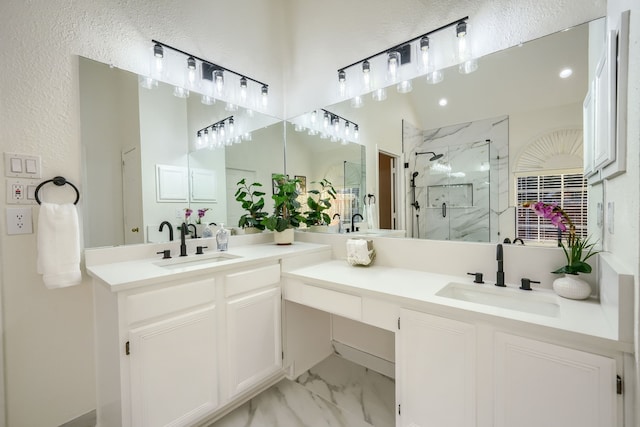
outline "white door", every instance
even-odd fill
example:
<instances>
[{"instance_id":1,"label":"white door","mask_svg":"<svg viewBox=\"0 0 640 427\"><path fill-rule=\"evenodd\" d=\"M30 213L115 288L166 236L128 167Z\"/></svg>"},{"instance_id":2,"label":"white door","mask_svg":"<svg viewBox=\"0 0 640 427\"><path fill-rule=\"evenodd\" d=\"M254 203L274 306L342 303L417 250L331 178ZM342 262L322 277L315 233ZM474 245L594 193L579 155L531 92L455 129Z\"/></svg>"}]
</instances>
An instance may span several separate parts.
<instances>
[{"instance_id":1,"label":"white door","mask_svg":"<svg viewBox=\"0 0 640 427\"><path fill-rule=\"evenodd\" d=\"M227 304L228 356L228 379L229 391L232 396L239 393L282 368L281 325L280 307L281 303L280 288L278 287L230 300Z\"/></svg>"},{"instance_id":2,"label":"white door","mask_svg":"<svg viewBox=\"0 0 640 427\"><path fill-rule=\"evenodd\" d=\"M214 306L205 308L131 330L129 335L130 343L131 411L132 416L131 425L139 427L180 426L191 425L196 419L218 407L217 351L216 334L216 310Z\"/></svg>"},{"instance_id":3,"label":"white door","mask_svg":"<svg viewBox=\"0 0 640 427\"><path fill-rule=\"evenodd\" d=\"M592 427L616 427L616 372L614 359L503 333L497 333L495 339L495 385L494 410L496 427L562 427L569 426Z\"/></svg>"},{"instance_id":4,"label":"white door","mask_svg":"<svg viewBox=\"0 0 640 427\"><path fill-rule=\"evenodd\" d=\"M476 425L476 343L475 325L408 310L402 308L400 329L396 335L396 360L401 362L396 364L396 387L397 401L399 405L396 425L404 427L425 427L429 426L448 427L470 427Z\"/></svg>"},{"instance_id":5,"label":"white door","mask_svg":"<svg viewBox=\"0 0 640 427\"><path fill-rule=\"evenodd\" d=\"M142 204L141 160L138 148L135 147L127 151L123 151L122 156L123 207L125 244L144 243L145 239L143 223Z\"/></svg>"}]
</instances>

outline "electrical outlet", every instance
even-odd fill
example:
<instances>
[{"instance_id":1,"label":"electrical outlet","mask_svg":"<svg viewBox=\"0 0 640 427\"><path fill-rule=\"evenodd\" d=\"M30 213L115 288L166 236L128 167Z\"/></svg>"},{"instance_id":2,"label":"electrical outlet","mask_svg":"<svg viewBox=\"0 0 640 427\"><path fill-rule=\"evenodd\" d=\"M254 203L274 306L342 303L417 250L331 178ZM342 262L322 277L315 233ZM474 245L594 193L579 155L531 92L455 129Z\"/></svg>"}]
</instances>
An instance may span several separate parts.
<instances>
[{"instance_id":1,"label":"electrical outlet","mask_svg":"<svg viewBox=\"0 0 640 427\"><path fill-rule=\"evenodd\" d=\"M38 183L36 180L22 179L15 179L11 178L6 180L6 200L7 204L34 204L35 202L34 190Z\"/></svg>"},{"instance_id":2,"label":"electrical outlet","mask_svg":"<svg viewBox=\"0 0 640 427\"><path fill-rule=\"evenodd\" d=\"M185 214L184 210L179 208L175 208L175 219L183 219Z\"/></svg>"},{"instance_id":3,"label":"electrical outlet","mask_svg":"<svg viewBox=\"0 0 640 427\"><path fill-rule=\"evenodd\" d=\"M6 208L7 228L7 235L24 234L29 234L33 233L32 214L32 207L26 208Z\"/></svg>"}]
</instances>

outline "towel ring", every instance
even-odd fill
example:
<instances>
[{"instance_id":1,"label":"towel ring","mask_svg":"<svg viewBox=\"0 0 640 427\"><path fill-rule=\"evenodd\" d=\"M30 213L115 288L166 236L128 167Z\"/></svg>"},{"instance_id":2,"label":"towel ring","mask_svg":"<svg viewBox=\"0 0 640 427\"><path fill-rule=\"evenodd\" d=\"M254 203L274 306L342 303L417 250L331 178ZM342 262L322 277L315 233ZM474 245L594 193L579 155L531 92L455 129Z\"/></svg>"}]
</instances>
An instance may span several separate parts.
<instances>
[{"instance_id":1,"label":"towel ring","mask_svg":"<svg viewBox=\"0 0 640 427\"><path fill-rule=\"evenodd\" d=\"M68 181L62 176L57 176L52 179L47 180L41 183L36 187L35 194L35 199L39 205L42 202L39 198L38 194L41 187L48 183L53 182L57 186L62 186L66 184L70 185L74 189L76 193L76 197L74 205L78 203L80 195L78 188L72 183Z\"/></svg>"},{"instance_id":2,"label":"towel ring","mask_svg":"<svg viewBox=\"0 0 640 427\"><path fill-rule=\"evenodd\" d=\"M371 203L371 199L373 199L374 204L376 201L375 195L373 194L368 194L364 196L363 201L365 205L370 205Z\"/></svg>"}]
</instances>

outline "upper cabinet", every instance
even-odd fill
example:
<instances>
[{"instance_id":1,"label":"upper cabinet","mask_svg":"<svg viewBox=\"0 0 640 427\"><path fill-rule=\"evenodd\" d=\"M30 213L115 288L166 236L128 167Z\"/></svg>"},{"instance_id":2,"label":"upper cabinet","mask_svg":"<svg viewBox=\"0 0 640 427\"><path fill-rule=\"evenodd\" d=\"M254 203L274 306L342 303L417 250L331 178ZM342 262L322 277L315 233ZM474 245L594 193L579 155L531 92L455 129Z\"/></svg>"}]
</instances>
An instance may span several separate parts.
<instances>
[{"instance_id":1,"label":"upper cabinet","mask_svg":"<svg viewBox=\"0 0 640 427\"><path fill-rule=\"evenodd\" d=\"M629 11L622 13L618 28L607 32L605 43L591 79L589 90L583 104L584 126L584 172L590 183L595 183L605 179L612 178L626 171L626 103L628 64ZM590 41L590 47L598 42Z\"/></svg>"}]
</instances>

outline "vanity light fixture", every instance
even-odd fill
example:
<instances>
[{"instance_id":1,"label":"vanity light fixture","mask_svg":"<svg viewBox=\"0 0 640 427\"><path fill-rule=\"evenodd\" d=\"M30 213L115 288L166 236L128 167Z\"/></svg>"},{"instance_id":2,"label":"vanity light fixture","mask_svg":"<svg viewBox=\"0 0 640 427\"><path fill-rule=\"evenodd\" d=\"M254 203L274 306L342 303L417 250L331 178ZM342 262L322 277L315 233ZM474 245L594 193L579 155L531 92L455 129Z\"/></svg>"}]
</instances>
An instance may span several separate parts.
<instances>
[{"instance_id":1,"label":"vanity light fixture","mask_svg":"<svg viewBox=\"0 0 640 427\"><path fill-rule=\"evenodd\" d=\"M426 75L428 83L434 84L442 81L443 75L441 71L436 69L433 46L439 47L450 45L443 37L457 37L457 52L453 55L460 71L464 73L468 73L477 70L477 61L472 57L468 37L468 15L421 35L369 56L351 64L338 69L338 85L340 97L353 96L360 96L373 91L373 97L377 100L386 99L386 94L382 89L392 84L397 84L397 89L403 93L412 90L410 86L404 82L421 75ZM407 67L412 61L412 52L417 52L417 58L413 67ZM446 33L442 31L454 27L456 32ZM355 106L361 105L359 99L351 103ZM446 52L441 52L438 57L447 57ZM444 36L430 37L442 32Z\"/></svg>"},{"instance_id":2,"label":"vanity light fixture","mask_svg":"<svg viewBox=\"0 0 640 427\"><path fill-rule=\"evenodd\" d=\"M156 80L162 80L182 88L181 90L176 89L176 96L186 95L190 90L202 94L202 104L209 105L215 103L214 96L233 105L240 105L248 109L266 109L268 105L268 85L265 83L217 64L156 40L152 40L153 46L153 63L149 78ZM140 84L145 87L154 87L147 81L140 80ZM187 67L183 68L185 59Z\"/></svg>"},{"instance_id":3,"label":"vanity light fixture","mask_svg":"<svg viewBox=\"0 0 640 427\"><path fill-rule=\"evenodd\" d=\"M253 138L250 132L243 132L238 127L234 116L229 116L197 131L195 146L196 150L208 147L214 149L219 147L232 145L234 143L239 143L243 140L249 141Z\"/></svg>"},{"instance_id":4,"label":"vanity light fixture","mask_svg":"<svg viewBox=\"0 0 640 427\"><path fill-rule=\"evenodd\" d=\"M330 138L335 142L343 140L347 142L356 142L359 137L359 128L358 124L352 121L330 111L323 109L319 109L297 117L291 120L295 131L300 132L306 131L310 136L318 135L323 139ZM322 120L317 119L322 116Z\"/></svg>"}]
</instances>

